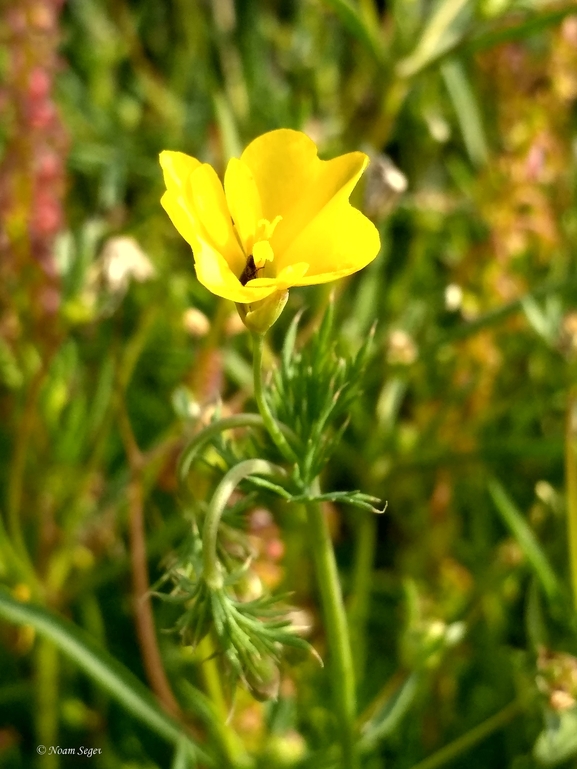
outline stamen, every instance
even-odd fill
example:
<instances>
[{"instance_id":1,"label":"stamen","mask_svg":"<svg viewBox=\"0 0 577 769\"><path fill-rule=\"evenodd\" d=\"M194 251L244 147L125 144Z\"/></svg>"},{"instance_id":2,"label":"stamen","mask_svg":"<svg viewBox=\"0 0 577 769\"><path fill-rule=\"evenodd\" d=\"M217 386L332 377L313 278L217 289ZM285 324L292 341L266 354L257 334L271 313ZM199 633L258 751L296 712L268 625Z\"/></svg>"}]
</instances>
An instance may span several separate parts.
<instances>
[{"instance_id":1,"label":"stamen","mask_svg":"<svg viewBox=\"0 0 577 769\"><path fill-rule=\"evenodd\" d=\"M272 222L266 219L262 219L258 221L255 236L255 241L268 240L271 238L277 225L282 219L282 215L277 215Z\"/></svg>"},{"instance_id":2,"label":"stamen","mask_svg":"<svg viewBox=\"0 0 577 769\"><path fill-rule=\"evenodd\" d=\"M263 267L267 261L272 261L274 257L274 253L270 244L267 240L260 240L254 244L252 251L254 261L257 267Z\"/></svg>"},{"instance_id":3,"label":"stamen","mask_svg":"<svg viewBox=\"0 0 577 769\"><path fill-rule=\"evenodd\" d=\"M256 278L267 262L272 262L274 258L274 253L269 241L277 225L283 217L279 215L271 222L265 218L258 221L255 233L255 237L250 249L251 253L248 257L242 273L239 278L242 285L246 285L251 280Z\"/></svg>"}]
</instances>

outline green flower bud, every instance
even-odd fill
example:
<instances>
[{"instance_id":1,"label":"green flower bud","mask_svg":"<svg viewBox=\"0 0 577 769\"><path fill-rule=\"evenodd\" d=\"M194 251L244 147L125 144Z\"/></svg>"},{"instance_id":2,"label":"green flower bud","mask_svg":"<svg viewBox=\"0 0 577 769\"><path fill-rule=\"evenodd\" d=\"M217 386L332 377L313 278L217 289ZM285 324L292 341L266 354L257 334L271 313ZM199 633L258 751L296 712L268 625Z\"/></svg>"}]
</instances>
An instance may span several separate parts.
<instances>
[{"instance_id":1,"label":"green flower bud","mask_svg":"<svg viewBox=\"0 0 577 769\"><path fill-rule=\"evenodd\" d=\"M300 761L302 761L306 754L306 744L302 736L294 731L290 731L283 734L273 734L269 739L263 757L265 759L267 767L291 767Z\"/></svg>"},{"instance_id":2,"label":"green flower bud","mask_svg":"<svg viewBox=\"0 0 577 769\"><path fill-rule=\"evenodd\" d=\"M250 691L254 698L260 701L266 701L272 699L277 699L280 685L280 672L275 662L270 658L263 658L254 664L254 670L247 670L245 673L245 679Z\"/></svg>"},{"instance_id":3,"label":"green flower bud","mask_svg":"<svg viewBox=\"0 0 577 769\"><path fill-rule=\"evenodd\" d=\"M264 299L248 304L237 303L236 306L242 321L249 330L261 335L265 334L276 321L282 312L287 302L289 293L287 289L284 291L277 291Z\"/></svg>"}]
</instances>

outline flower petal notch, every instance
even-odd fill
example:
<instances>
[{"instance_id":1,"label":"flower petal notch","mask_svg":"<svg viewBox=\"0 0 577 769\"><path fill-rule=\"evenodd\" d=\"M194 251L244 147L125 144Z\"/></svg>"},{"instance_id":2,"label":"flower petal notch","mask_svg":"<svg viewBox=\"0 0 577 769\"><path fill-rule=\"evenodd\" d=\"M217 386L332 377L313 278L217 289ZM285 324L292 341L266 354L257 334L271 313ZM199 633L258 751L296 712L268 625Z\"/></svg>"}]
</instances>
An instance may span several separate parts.
<instances>
[{"instance_id":1,"label":"flower petal notch","mask_svg":"<svg viewBox=\"0 0 577 769\"><path fill-rule=\"evenodd\" d=\"M198 280L213 293L247 307L239 311L244 318L252 316L257 308L284 306L286 292L292 287L325 283L351 274L363 268L376 257L380 249L379 234L373 223L349 203L350 196L368 163L368 157L362 152L352 152L327 161L319 159L315 143L303 133L288 129L279 129L262 135L249 144L240 157L231 159L226 170L223 186L212 167L180 152L163 151L160 156L166 188L161 202L176 228L192 248ZM279 313L275 310L269 314L275 321ZM259 329L267 324L259 321Z\"/></svg>"}]
</instances>

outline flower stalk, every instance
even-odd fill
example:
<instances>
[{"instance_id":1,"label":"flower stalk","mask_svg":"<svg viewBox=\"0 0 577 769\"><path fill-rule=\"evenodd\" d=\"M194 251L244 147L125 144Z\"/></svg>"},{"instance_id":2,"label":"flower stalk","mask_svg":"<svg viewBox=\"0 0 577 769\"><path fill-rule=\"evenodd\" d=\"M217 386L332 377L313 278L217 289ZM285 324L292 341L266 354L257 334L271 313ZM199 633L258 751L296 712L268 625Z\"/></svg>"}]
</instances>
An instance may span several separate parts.
<instances>
[{"instance_id":1,"label":"flower stalk","mask_svg":"<svg viewBox=\"0 0 577 769\"><path fill-rule=\"evenodd\" d=\"M258 408L268 432L275 444L286 460L293 463L297 463L298 459L294 451L288 442L279 425L275 419L264 395L263 374L264 335L253 333L253 359L254 393Z\"/></svg>"},{"instance_id":2,"label":"flower stalk","mask_svg":"<svg viewBox=\"0 0 577 769\"><path fill-rule=\"evenodd\" d=\"M570 395L568 407L566 431L565 462L567 494L567 521L568 529L567 533L572 593L574 606L577 611L577 394L574 390Z\"/></svg>"},{"instance_id":3,"label":"flower stalk","mask_svg":"<svg viewBox=\"0 0 577 769\"><path fill-rule=\"evenodd\" d=\"M316 576L320 590L331 661L331 676L333 687L333 696L338 718L343 761L343 768L354 769L359 765L355 745L355 735L356 701L354 665L349 630L334 551L327 521L320 503L309 503L307 507L307 514L310 543L314 559ZM319 482L315 480L310 491L316 495L320 494Z\"/></svg>"},{"instance_id":4,"label":"flower stalk","mask_svg":"<svg viewBox=\"0 0 577 769\"><path fill-rule=\"evenodd\" d=\"M217 548L218 528L222 514L231 495L239 483L245 478L253 474L270 475L284 473L283 469L263 459L251 459L238 463L227 473L219 484L213 496L205 521L203 531L203 576L206 583L212 590L217 590L223 587L223 577L217 555Z\"/></svg>"},{"instance_id":5,"label":"flower stalk","mask_svg":"<svg viewBox=\"0 0 577 769\"><path fill-rule=\"evenodd\" d=\"M315 565L316 576L320 591L331 659L334 703L338 718L343 764L346 769L356 769L358 761L355 745L356 698L354 665L347 619L333 546L328 525L321 506L317 501L306 504L309 534ZM254 352L253 365L255 397L264 422L274 442L287 458L296 458L273 416L264 394L262 356L265 337L254 335ZM309 493L313 498L321 495L319 480L315 479L310 486Z\"/></svg>"}]
</instances>

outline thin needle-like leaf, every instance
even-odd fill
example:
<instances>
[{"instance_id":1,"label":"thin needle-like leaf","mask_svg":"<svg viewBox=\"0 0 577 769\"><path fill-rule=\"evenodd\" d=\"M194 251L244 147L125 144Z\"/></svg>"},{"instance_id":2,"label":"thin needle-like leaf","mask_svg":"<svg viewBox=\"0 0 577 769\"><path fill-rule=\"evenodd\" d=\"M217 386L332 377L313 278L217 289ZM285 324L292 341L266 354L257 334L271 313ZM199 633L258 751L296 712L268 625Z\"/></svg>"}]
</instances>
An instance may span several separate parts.
<instances>
[{"instance_id":1,"label":"thin needle-like leaf","mask_svg":"<svg viewBox=\"0 0 577 769\"><path fill-rule=\"evenodd\" d=\"M521 513L498 481L492 478L489 482L488 488L495 505L503 520L517 541L525 556L533 569L547 596L551 598L558 594L560 590L557 578L540 544Z\"/></svg>"}]
</instances>

